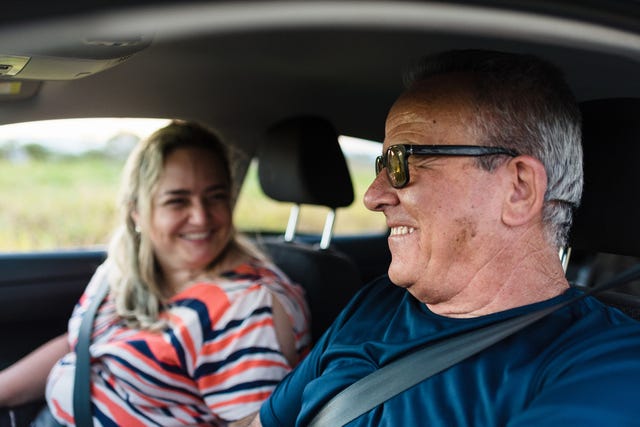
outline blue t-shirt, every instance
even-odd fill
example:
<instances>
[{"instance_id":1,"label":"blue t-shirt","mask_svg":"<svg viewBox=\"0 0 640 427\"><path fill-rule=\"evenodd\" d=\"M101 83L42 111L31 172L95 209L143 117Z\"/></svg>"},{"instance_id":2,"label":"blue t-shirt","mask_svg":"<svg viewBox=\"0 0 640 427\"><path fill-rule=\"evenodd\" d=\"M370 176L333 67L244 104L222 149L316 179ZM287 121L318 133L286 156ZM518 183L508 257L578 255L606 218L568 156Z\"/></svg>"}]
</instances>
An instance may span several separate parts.
<instances>
[{"instance_id":1,"label":"blue t-shirt","mask_svg":"<svg viewBox=\"0 0 640 427\"><path fill-rule=\"evenodd\" d=\"M347 426L508 426L512 427L551 425L578 426L638 426L640 422L640 323L590 296L562 308L504 340L405 391L351 422ZM261 409L260 418L264 426L305 426L329 399L349 385L380 367L415 349L440 339L554 304L577 295L579 291L572 289L551 300L480 317L467 319L443 317L432 312L405 290L393 285L386 276L366 287L355 296L301 364L285 378Z\"/></svg>"}]
</instances>

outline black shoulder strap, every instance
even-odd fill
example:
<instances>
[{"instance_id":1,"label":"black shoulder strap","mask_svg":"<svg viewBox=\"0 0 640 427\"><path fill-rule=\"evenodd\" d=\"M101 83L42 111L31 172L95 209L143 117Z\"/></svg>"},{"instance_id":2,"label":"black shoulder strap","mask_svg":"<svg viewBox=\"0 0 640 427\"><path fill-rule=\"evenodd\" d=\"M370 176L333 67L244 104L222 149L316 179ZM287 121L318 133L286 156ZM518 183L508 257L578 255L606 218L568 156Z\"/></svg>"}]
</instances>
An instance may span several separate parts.
<instances>
[{"instance_id":1,"label":"black shoulder strap","mask_svg":"<svg viewBox=\"0 0 640 427\"><path fill-rule=\"evenodd\" d=\"M354 383L329 400L310 422L309 427L329 427L342 426L405 390L483 350L551 313L584 297L628 282L640 277L640 264L627 270L614 278L575 297L558 304L540 309L536 311L512 318L452 337L409 354L386 365ZM415 370L418 365L422 370Z\"/></svg>"},{"instance_id":2,"label":"black shoulder strap","mask_svg":"<svg viewBox=\"0 0 640 427\"><path fill-rule=\"evenodd\" d=\"M79 427L89 427L93 426L93 420L91 404L90 352L89 347L91 340L91 335L95 316L99 307L109 291L109 286L106 274L105 275L87 310L83 315L79 331L76 349L76 365L74 381L73 402L75 425Z\"/></svg>"}]
</instances>

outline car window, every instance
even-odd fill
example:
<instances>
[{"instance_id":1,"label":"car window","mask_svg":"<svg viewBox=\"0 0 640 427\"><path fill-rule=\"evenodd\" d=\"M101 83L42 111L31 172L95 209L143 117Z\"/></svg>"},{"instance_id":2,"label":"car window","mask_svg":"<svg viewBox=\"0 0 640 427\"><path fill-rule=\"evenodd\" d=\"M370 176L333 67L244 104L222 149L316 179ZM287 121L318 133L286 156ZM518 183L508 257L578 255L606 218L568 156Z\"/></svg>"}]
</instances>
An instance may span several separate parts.
<instances>
[{"instance_id":1,"label":"car window","mask_svg":"<svg viewBox=\"0 0 640 427\"><path fill-rule=\"evenodd\" d=\"M129 151L139 140L165 124L168 120L138 119L77 119L24 123L0 126L0 228L0 252L22 252L88 248L104 245L108 241L115 224L115 200L121 171Z\"/></svg>"},{"instance_id":2,"label":"car window","mask_svg":"<svg viewBox=\"0 0 640 427\"><path fill-rule=\"evenodd\" d=\"M110 119L104 118L43 121L0 126L0 252L26 252L101 247L108 242L116 221L115 200L122 168L129 152L137 142L169 121L161 119ZM362 202L363 195L374 176L373 162L380 149L379 143L341 136L340 143L347 160L354 184L355 202L349 207L338 210L334 231L338 234L384 232L386 227L383 215L367 211ZM246 176L236 207L235 219L238 229L280 232L285 229L291 205L270 200L261 190L257 176L257 165L253 162ZM320 234L328 209L306 206L301 212L298 231ZM256 215L256 205L261 213Z\"/></svg>"},{"instance_id":3,"label":"car window","mask_svg":"<svg viewBox=\"0 0 640 427\"><path fill-rule=\"evenodd\" d=\"M384 216L380 213L367 210L362 201L365 191L374 178L374 158L380 154L381 143L344 136L339 136L339 142L346 159L353 183L354 189L354 201L349 207L337 209L333 234L340 235L380 233L386 232L387 227ZM279 202L271 199L262 191L257 176L258 164L256 159L251 163L237 201L235 211L235 223L239 230L283 233L286 227L292 203ZM315 206L302 206L298 222L297 231L301 233L321 234L329 209Z\"/></svg>"}]
</instances>

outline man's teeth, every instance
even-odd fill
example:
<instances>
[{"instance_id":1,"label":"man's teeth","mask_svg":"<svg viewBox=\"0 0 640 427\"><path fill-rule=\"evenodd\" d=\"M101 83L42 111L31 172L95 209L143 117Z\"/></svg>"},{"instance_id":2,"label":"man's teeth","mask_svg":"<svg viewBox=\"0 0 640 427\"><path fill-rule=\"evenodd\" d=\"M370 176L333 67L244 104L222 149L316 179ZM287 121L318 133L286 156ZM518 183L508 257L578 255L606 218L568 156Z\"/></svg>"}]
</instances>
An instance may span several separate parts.
<instances>
[{"instance_id":1,"label":"man's teeth","mask_svg":"<svg viewBox=\"0 0 640 427\"><path fill-rule=\"evenodd\" d=\"M391 236L404 235L413 233L416 229L412 227L402 226L398 226L400 227L392 227L390 233Z\"/></svg>"}]
</instances>

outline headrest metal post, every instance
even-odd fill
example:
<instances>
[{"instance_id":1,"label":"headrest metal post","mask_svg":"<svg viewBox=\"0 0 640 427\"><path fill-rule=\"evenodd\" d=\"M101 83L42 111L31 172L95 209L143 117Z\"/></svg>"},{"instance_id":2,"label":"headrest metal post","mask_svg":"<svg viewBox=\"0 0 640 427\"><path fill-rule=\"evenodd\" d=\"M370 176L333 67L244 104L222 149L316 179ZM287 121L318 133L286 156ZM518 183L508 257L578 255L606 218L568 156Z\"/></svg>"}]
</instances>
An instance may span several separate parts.
<instances>
[{"instance_id":1,"label":"headrest metal post","mask_svg":"<svg viewBox=\"0 0 640 427\"><path fill-rule=\"evenodd\" d=\"M567 246L565 247L560 248L559 253L560 260L564 271L566 274L571 254L571 247Z\"/></svg>"},{"instance_id":2,"label":"headrest metal post","mask_svg":"<svg viewBox=\"0 0 640 427\"><path fill-rule=\"evenodd\" d=\"M300 209L300 204L294 204L291 209L284 237L284 240L288 242L292 242L295 238Z\"/></svg>"},{"instance_id":3,"label":"headrest metal post","mask_svg":"<svg viewBox=\"0 0 640 427\"><path fill-rule=\"evenodd\" d=\"M333 232L333 228L335 221L336 211L335 209L331 209L326 218L320 244L320 249L327 249L330 244Z\"/></svg>"}]
</instances>

